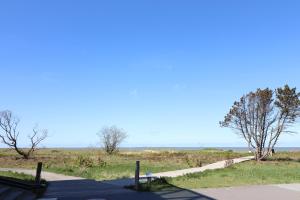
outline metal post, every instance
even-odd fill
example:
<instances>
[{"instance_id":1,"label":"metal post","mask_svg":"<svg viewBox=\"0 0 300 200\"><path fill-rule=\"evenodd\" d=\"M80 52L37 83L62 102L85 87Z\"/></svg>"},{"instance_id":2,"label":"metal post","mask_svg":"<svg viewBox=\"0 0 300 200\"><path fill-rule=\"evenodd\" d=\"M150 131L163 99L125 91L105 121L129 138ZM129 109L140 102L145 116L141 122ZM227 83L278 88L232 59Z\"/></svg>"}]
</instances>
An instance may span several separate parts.
<instances>
[{"instance_id":1,"label":"metal post","mask_svg":"<svg viewBox=\"0 0 300 200\"><path fill-rule=\"evenodd\" d=\"M150 187L151 181L151 177L147 177L147 183L148 187Z\"/></svg>"},{"instance_id":2,"label":"metal post","mask_svg":"<svg viewBox=\"0 0 300 200\"><path fill-rule=\"evenodd\" d=\"M139 190L139 182L140 168L140 161L136 161L135 177L135 189L138 190Z\"/></svg>"},{"instance_id":3,"label":"metal post","mask_svg":"<svg viewBox=\"0 0 300 200\"><path fill-rule=\"evenodd\" d=\"M35 182L38 186L39 185L41 180L41 176L42 166L42 162L39 162L37 165L36 173Z\"/></svg>"}]
</instances>

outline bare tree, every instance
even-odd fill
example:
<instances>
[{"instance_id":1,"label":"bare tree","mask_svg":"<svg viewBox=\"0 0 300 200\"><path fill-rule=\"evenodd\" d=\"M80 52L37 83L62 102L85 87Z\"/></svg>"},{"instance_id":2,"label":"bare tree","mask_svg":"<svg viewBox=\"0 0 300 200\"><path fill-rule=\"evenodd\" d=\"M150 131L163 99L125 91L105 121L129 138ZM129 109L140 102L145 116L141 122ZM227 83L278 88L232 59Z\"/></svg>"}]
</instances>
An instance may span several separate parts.
<instances>
[{"instance_id":1,"label":"bare tree","mask_svg":"<svg viewBox=\"0 0 300 200\"><path fill-rule=\"evenodd\" d=\"M275 92L270 89L259 89L255 92L251 92L243 96L239 101L235 102L229 112L225 117L224 121L220 122L221 127L228 127L234 130L245 139L250 149L255 153L255 157L257 161L265 159L270 153L277 143L279 138L282 133L293 133L289 129L295 122L295 121L300 115L300 99L299 101L300 93L296 93L296 88L290 88L287 84L282 88L275 89ZM275 94L275 101L274 98L274 92Z\"/></svg>"},{"instance_id":2,"label":"bare tree","mask_svg":"<svg viewBox=\"0 0 300 200\"><path fill-rule=\"evenodd\" d=\"M108 127L103 127L101 131L97 134L100 138L101 142L103 145L104 149L108 154L112 154L118 151L119 146L124 140L127 136L126 132L124 130L119 128L115 126L112 126Z\"/></svg>"},{"instance_id":3,"label":"bare tree","mask_svg":"<svg viewBox=\"0 0 300 200\"><path fill-rule=\"evenodd\" d=\"M1 111L0 114L0 127L2 130L2 132L0 132L0 139L2 139L2 142L14 150L25 159L28 159L36 149L38 145L41 141L45 140L47 136L47 130L38 130L36 126L33 129L33 133L30 135L28 137L30 141L30 147L25 149L18 146L18 141L19 132L18 127L20 120L16 117L14 117L11 111L5 110L7 111Z\"/></svg>"}]
</instances>

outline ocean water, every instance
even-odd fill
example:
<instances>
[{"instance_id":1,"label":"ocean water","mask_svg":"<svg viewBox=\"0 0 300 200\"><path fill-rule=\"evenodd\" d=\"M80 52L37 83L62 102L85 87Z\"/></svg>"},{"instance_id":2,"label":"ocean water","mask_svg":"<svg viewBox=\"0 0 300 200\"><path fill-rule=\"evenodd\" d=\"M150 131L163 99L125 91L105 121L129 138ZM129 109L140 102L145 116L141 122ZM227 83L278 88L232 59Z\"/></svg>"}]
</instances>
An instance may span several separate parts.
<instances>
[{"instance_id":1,"label":"ocean water","mask_svg":"<svg viewBox=\"0 0 300 200\"><path fill-rule=\"evenodd\" d=\"M226 150L230 150L238 152L247 152L250 150L246 147L121 147L120 150L129 151L136 151L151 150L156 151L154 150L170 151L175 150L173 151L186 150L194 150L213 149ZM71 150L90 149L101 149L97 147L51 147L45 149L67 149ZM291 151L295 152L296 151L300 151L300 147L275 147L275 152L281 152L286 151L291 152Z\"/></svg>"},{"instance_id":2,"label":"ocean water","mask_svg":"<svg viewBox=\"0 0 300 200\"><path fill-rule=\"evenodd\" d=\"M240 152L248 152L249 150L248 148L244 147L131 147L133 148L127 147L129 148L121 148L121 150L135 151L148 150L196 150L211 149L230 150ZM300 147L275 147L275 151L277 152L290 151L300 151Z\"/></svg>"}]
</instances>

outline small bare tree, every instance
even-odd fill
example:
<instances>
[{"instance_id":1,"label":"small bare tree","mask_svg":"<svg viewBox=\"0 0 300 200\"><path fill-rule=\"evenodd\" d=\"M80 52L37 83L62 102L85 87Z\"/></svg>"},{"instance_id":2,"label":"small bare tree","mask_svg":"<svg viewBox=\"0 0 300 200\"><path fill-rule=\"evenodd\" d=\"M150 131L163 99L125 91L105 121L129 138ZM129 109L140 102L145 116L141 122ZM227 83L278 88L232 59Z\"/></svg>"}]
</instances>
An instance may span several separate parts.
<instances>
[{"instance_id":1,"label":"small bare tree","mask_svg":"<svg viewBox=\"0 0 300 200\"><path fill-rule=\"evenodd\" d=\"M245 139L250 149L255 153L255 157L257 161L265 159L270 153L277 143L279 138L282 133L292 133L287 129L292 126L300 115L300 99L299 101L300 93L296 93L296 88L290 88L287 84L282 88L275 89L275 92L267 88L265 89L259 89L255 92L251 92L243 96L239 101L235 102L229 112L225 117L224 121L220 122L221 127L228 127L234 130ZM275 94L275 101L274 98L274 92Z\"/></svg>"},{"instance_id":2,"label":"small bare tree","mask_svg":"<svg viewBox=\"0 0 300 200\"><path fill-rule=\"evenodd\" d=\"M108 127L103 127L101 131L97 134L100 138L100 139L105 151L109 154L112 154L118 151L119 150L119 146L124 140L127 136L126 132L122 129L119 128L115 126L112 126Z\"/></svg>"},{"instance_id":3,"label":"small bare tree","mask_svg":"<svg viewBox=\"0 0 300 200\"><path fill-rule=\"evenodd\" d=\"M7 111L4 111L0 112L0 127L2 130L2 132L0 132L0 137L3 143L13 149L20 155L25 159L28 159L36 149L38 145L41 141L45 140L47 136L47 130L38 130L36 126L33 129L33 133L27 137L30 139L30 147L25 149L18 146L18 135L19 137L18 125L20 120L16 117L14 117L11 111L5 110Z\"/></svg>"}]
</instances>

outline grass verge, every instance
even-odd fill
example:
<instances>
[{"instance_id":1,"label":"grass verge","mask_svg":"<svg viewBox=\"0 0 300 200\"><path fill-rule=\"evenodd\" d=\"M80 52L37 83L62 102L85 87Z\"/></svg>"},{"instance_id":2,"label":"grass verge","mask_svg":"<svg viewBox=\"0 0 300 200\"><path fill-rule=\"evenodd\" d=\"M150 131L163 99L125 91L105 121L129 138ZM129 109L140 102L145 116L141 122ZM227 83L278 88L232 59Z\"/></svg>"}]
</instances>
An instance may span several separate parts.
<instances>
[{"instance_id":1,"label":"grass verge","mask_svg":"<svg viewBox=\"0 0 300 200\"><path fill-rule=\"evenodd\" d=\"M0 171L0 177L1 183L10 186L16 187L20 187L26 190L31 191L38 197L41 197L46 190L48 184L47 184L46 180L42 179L40 185L36 185L35 181L35 177L23 173L19 173L8 171Z\"/></svg>"},{"instance_id":2,"label":"grass verge","mask_svg":"<svg viewBox=\"0 0 300 200\"><path fill-rule=\"evenodd\" d=\"M177 187L190 189L205 188L229 187L231 186L254 185L270 184L274 184L295 183L300 182L300 163L296 161L269 161L261 162L251 161L247 161L247 162L236 164L224 169L210 170L200 173L189 174L182 176L174 178L165 178L164 181L157 181L153 182L152 188L147 190L155 191L171 185ZM142 184L142 188L147 186Z\"/></svg>"},{"instance_id":3,"label":"grass verge","mask_svg":"<svg viewBox=\"0 0 300 200\"><path fill-rule=\"evenodd\" d=\"M34 176L33 178L33 176L22 173L18 173L9 171L0 171L0 176L3 177L7 177L21 180L26 181L32 183L34 182L35 178Z\"/></svg>"}]
</instances>

